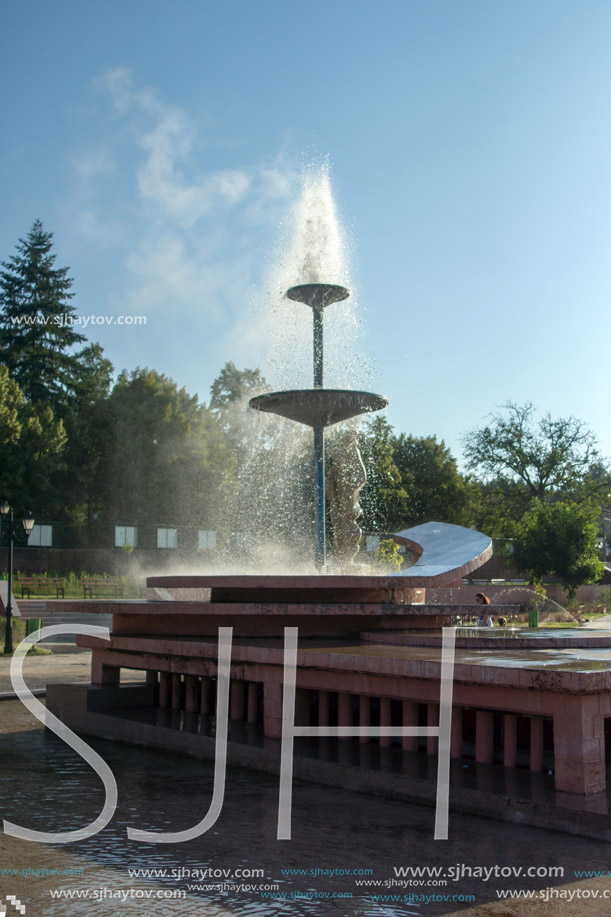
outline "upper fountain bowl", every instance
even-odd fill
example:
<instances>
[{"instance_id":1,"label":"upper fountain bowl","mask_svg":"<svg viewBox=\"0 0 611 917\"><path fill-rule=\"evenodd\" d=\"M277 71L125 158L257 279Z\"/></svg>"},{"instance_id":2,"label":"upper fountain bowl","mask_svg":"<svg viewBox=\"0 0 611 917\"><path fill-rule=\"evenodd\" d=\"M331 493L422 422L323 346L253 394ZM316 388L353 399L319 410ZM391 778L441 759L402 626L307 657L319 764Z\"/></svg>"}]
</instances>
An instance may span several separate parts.
<instances>
[{"instance_id":1,"label":"upper fountain bowl","mask_svg":"<svg viewBox=\"0 0 611 917\"><path fill-rule=\"evenodd\" d=\"M295 286L287 290L286 295L289 299L303 303L317 309L321 309L333 303L344 300L350 296L350 291L346 288L342 286L325 283L309 283Z\"/></svg>"}]
</instances>

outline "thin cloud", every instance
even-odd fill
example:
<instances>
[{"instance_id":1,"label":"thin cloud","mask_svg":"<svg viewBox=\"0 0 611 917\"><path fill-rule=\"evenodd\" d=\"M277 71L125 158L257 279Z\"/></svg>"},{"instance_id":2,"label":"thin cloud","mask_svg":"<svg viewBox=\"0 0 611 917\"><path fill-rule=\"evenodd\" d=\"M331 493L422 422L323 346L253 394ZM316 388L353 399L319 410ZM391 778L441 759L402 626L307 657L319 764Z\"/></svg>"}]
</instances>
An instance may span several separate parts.
<instances>
[{"instance_id":1,"label":"thin cloud","mask_svg":"<svg viewBox=\"0 0 611 917\"><path fill-rule=\"evenodd\" d=\"M109 175L115 170L115 164L109 151L100 149L77 155L72 156L72 165L77 174L85 181L101 175Z\"/></svg>"},{"instance_id":2,"label":"thin cloud","mask_svg":"<svg viewBox=\"0 0 611 917\"><path fill-rule=\"evenodd\" d=\"M172 220L187 228L206 216L212 209L236 204L243 200L254 178L244 170L221 170L188 176L185 170L192 156L197 133L191 118L183 109L161 102L151 89L135 90L130 72L124 68L116 68L106 74L102 82L110 94L115 112L124 117L134 111L149 116L154 123L147 129L138 131L138 143L146 157L137 170L137 190L142 201L149 204L157 217Z\"/></svg>"},{"instance_id":3,"label":"thin cloud","mask_svg":"<svg viewBox=\"0 0 611 917\"><path fill-rule=\"evenodd\" d=\"M123 175L131 176L131 191L121 202L126 237L133 240L125 252L124 292L116 306L142 314L164 311L184 314L195 310L217 323L234 322L253 285L261 281L261 241L283 218L295 196L298 172L282 152L265 162L232 169L202 169L205 154L200 153L209 138L201 136L196 123L185 109L164 102L153 89L137 86L129 69L119 66L101 76L95 83L110 103L115 140L130 144L119 159ZM113 161L110 153L99 151L83 155L73 162L77 176L93 187L98 176L102 179L105 166ZM101 219L89 199L75 223L100 238ZM100 199L100 210L109 201Z\"/></svg>"}]
</instances>

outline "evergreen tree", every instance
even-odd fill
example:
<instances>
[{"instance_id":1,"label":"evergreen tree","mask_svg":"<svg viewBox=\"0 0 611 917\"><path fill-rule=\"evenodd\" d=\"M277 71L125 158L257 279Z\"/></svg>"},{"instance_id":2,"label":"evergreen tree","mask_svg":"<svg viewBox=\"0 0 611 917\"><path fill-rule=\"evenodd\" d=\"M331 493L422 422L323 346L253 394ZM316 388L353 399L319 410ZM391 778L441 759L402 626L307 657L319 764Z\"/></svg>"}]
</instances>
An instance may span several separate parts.
<instances>
[{"instance_id":1,"label":"evergreen tree","mask_svg":"<svg viewBox=\"0 0 611 917\"><path fill-rule=\"evenodd\" d=\"M36 220L25 240L21 239L16 247L17 253L1 265L3 269L0 273L0 340L3 362L27 399L33 402L44 401L61 415L78 385L79 365L78 355L70 351L76 345L86 339L75 330L75 310L70 301L74 295L71 291L72 280L68 275L68 268L55 268L56 255L52 253L52 233L46 232L40 220Z\"/></svg>"},{"instance_id":2,"label":"evergreen tree","mask_svg":"<svg viewBox=\"0 0 611 917\"><path fill-rule=\"evenodd\" d=\"M68 440L64 454L65 468L56 478L56 482L64 497L64 502L58 517L61 521L77 523L91 523L96 516L102 513L106 496L105 487L101 472L107 461L112 441L110 411L108 399L112 383L113 368L111 362L103 356L103 348L96 342L83 349L79 355L79 375L75 387L75 398L63 418Z\"/></svg>"}]
</instances>

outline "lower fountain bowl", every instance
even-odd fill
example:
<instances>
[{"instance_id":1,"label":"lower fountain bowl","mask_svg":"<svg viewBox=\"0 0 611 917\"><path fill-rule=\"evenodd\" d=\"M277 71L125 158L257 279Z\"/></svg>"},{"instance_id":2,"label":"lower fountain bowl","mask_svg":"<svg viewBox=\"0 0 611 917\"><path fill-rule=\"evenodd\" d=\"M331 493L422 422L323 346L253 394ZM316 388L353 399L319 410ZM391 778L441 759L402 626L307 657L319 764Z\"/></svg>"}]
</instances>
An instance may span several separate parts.
<instances>
[{"instance_id":1,"label":"lower fountain bowl","mask_svg":"<svg viewBox=\"0 0 611 917\"><path fill-rule=\"evenodd\" d=\"M264 394L251 399L248 405L253 409L282 416L288 419L313 427L327 427L359 415L380 410L388 405L387 399L378 395L361 391L326 389L307 389L305 390L291 390Z\"/></svg>"}]
</instances>

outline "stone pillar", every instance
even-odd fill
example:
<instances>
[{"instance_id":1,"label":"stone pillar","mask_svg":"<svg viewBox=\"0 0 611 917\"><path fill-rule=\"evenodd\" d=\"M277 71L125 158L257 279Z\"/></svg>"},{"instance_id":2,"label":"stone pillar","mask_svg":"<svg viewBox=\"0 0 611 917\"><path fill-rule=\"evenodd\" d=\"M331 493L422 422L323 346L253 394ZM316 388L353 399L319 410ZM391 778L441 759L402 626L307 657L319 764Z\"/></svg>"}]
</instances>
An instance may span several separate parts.
<instances>
[{"instance_id":1,"label":"stone pillar","mask_svg":"<svg viewBox=\"0 0 611 917\"><path fill-rule=\"evenodd\" d=\"M509 713L504 715L504 733L503 752L504 758L503 762L505 767L515 768L517 756L517 715Z\"/></svg>"},{"instance_id":2,"label":"stone pillar","mask_svg":"<svg viewBox=\"0 0 611 917\"><path fill-rule=\"evenodd\" d=\"M353 718L352 695L341 691L338 695L338 726L347 726L351 727L353 724Z\"/></svg>"},{"instance_id":3,"label":"stone pillar","mask_svg":"<svg viewBox=\"0 0 611 917\"><path fill-rule=\"evenodd\" d=\"M171 676L169 672L162 671L160 672L159 687L159 706L162 708L169 708L171 705Z\"/></svg>"},{"instance_id":4,"label":"stone pillar","mask_svg":"<svg viewBox=\"0 0 611 917\"><path fill-rule=\"evenodd\" d=\"M187 675L185 678L186 687L185 708L186 712L195 713L199 712L200 696L200 687L198 677L193 675Z\"/></svg>"},{"instance_id":5,"label":"stone pillar","mask_svg":"<svg viewBox=\"0 0 611 917\"><path fill-rule=\"evenodd\" d=\"M116 685L120 684L120 667L110 666L104 663L98 654L94 650L92 661L91 683L95 685Z\"/></svg>"},{"instance_id":6,"label":"stone pillar","mask_svg":"<svg viewBox=\"0 0 611 917\"><path fill-rule=\"evenodd\" d=\"M181 675L176 673L172 673L171 678L171 705L173 709L181 709L181 704L182 684Z\"/></svg>"},{"instance_id":7,"label":"stone pillar","mask_svg":"<svg viewBox=\"0 0 611 917\"><path fill-rule=\"evenodd\" d=\"M278 683L268 682L264 682L264 734L269 737L280 738L282 735L282 685Z\"/></svg>"},{"instance_id":8,"label":"stone pillar","mask_svg":"<svg viewBox=\"0 0 611 917\"><path fill-rule=\"evenodd\" d=\"M359 700L359 727L370 727L370 699L368 695L360 695ZM366 744L370 742L370 740L368 736L359 736L359 743Z\"/></svg>"},{"instance_id":9,"label":"stone pillar","mask_svg":"<svg viewBox=\"0 0 611 917\"><path fill-rule=\"evenodd\" d=\"M405 727L418 727L418 705L415 701L403 700L402 725ZM418 751L418 736L404 736L402 740L402 749L408 751Z\"/></svg>"},{"instance_id":10,"label":"stone pillar","mask_svg":"<svg viewBox=\"0 0 611 917\"><path fill-rule=\"evenodd\" d=\"M258 687L257 683L249 682L248 684L247 701L247 721L251 724L256 724L258 712Z\"/></svg>"},{"instance_id":11,"label":"stone pillar","mask_svg":"<svg viewBox=\"0 0 611 917\"><path fill-rule=\"evenodd\" d=\"M210 715L210 678L207 676L202 676L201 683L200 706L200 713L203 715Z\"/></svg>"},{"instance_id":12,"label":"stone pillar","mask_svg":"<svg viewBox=\"0 0 611 917\"><path fill-rule=\"evenodd\" d=\"M158 672L155 670L146 670L146 684L152 688L152 702L153 706L159 706L159 689Z\"/></svg>"},{"instance_id":13,"label":"stone pillar","mask_svg":"<svg viewBox=\"0 0 611 917\"><path fill-rule=\"evenodd\" d=\"M246 686L244 682L236 679L232 679L230 687L230 719L243 721L245 717Z\"/></svg>"},{"instance_id":14,"label":"stone pillar","mask_svg":"<svg viewBox=\"0 0 611 917\"><path fill-rule=\"evenodd\" d=\"M391 702L390 698L380 698L380 727L389 727L391 724ZM380 736L380 747L389 747L391 743L391 736Z\"/></svg>"},{"instance_id":15,"label":"stone pillar","mask_svg":"<svg viewBox=\"0 0 611 917\"><path fill-rule=\"evenodd\" d=\"M605 762L604 716L601 712L600 703L606 700L595 695L565 695L554 714L553 722L555 762L555 785L558 790L586 795L603 791L606 785Z\"/></svg>"},{"instance_id":16,"label":"stone pillar","mask_svg":"<svg viewBox=\"0 0 611 917\"><path fill-rule=\"evenodd\" d=\"M462 708L454 706L452 709L451 746L450 753L452 758L462 758L462 746L463 712Z\"/></svg>"},{"instance_id":17,"label":"stone pillar","mask_svg":"<svg viewBox=\"0 0 611 917\"><path fill-rule=\"evenodd\" d=\"M532 716L530 722L530 769L534 772L540 772L543 768L544 742L544 721L543 717L537 716Z\"/></svg>"},{"instance_id":18,"label":"stone pillar","mask_svg":"<svg viewBox=\"0 0 611 917\"><path fill-rule=\"evenodd\" d=\"M427 727L439 726L439 706L434 703L427 703ZM438 748L438 736L427 736L427 754L437 754Z\"/></svg>"},{"instance_id":19,"label":"stone pillar","mask_svg":"<svg viewBox=\"0 0 611 917\"><path fill-rule=\"evenodd\" d=\"M328 691L318 691L318 726L330 726L329 717L329 695Z\"/></svg>"},{"instance_id":20,"label":"stone pillar","mask_svg":"<svg viewBox=\"0 0 611 917\"><path fill-rule=\"evenodd\" d=\"M493 741L493 714L489 711L478 710L476 713L476 761L482 763L492 763L493 759L494 746Z\"/></svg>"},{"instance_id":21,"label":"stone pillar","mask_svg":"<svg viewBox=\"0 0 611 917\"><path fill-rule=\"evenodd\" d=\"M311 725L310 698L309 691L304 689L297 689L296 696L296 722L298 725L306 727Z\"/></svg>"}]
</instances>

